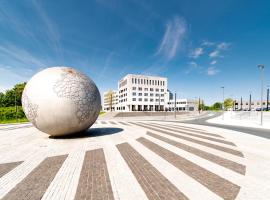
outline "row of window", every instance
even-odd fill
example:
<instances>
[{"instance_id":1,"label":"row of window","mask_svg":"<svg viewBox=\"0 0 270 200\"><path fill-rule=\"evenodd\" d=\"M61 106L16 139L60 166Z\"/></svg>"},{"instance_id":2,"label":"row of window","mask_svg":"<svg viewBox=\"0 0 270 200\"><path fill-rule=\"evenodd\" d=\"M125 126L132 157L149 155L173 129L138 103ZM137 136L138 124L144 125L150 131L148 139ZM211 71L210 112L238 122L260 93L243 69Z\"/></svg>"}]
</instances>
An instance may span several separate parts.
<instances>
[{"instance_id":1,"label":"row of window","mask_svg":"<svg viewBox=\"0 0 270 200\"><path fill-rule=\"evenodd\" d=\"M152 85L165 86L165 81L156 80L152 80L137 78L132 78L132 84L137 84Z\"/></svg>"},{"instance_id":2,"label":"row of window","mask_svg":"<svg viewBox=\"0 0 270 200\"><path fill-rule=\"evenodd\" d=\"M142 87L138 87L138 90L141 91L142 91ZM154 90L154 88L149 88L150 91L154 91ZM158 89L157 87L155 91L158 92L159 92L159 87ZM148 88L144 88L144 91L148 91ZM133 87L132 90L136 90L136 87ZM164 89L160 89L161 92L164 92Z\"/></svg>"},{"instance_id":3,"label":"row of window","mask_svg":"<svg viewBox=\"0 0 270 200\"><path fill-rule=\"evenodd\" d=\"M160 102L158 101L163 102L164 102L164 99L155 99L156 102ZM136 98L132 98L132 101L136 101L137 99ZM153 99L149 99L150 102L153 102L155 100ZM148 99L146 98L143 99L145 100L143 101L148 102ZM138 98L138 101L142 101L142 98Z\"/></svg>"},{"instance_id":4,"label":"row of window","mask_svg":"<svg viewBox=\"0 0 270 200\"><path fill-rule=\"evenodd\" d=\"M138 93L134 92L133 91L132 96L136 96L137 93L139 95L137 96L142 96L142 93ZM159 97L160 95L160 97L164 97L164 94L157 94L154 96ZM153 96L155 95L152 93L150 93L149 96ZM144 96L148 96L148 93L144 93Z\"/></svg>"},{"instance_id":5,"label":"row of window","mask_svg":"<svg viewBox=\"0 0 270 200\"><path fill-rule=\"evenodd\" d=\"M186 102L176 102L176 104L186 104ZM174 102L168 102L168 104L174 104Z\"/></svg>"}]
</instances>

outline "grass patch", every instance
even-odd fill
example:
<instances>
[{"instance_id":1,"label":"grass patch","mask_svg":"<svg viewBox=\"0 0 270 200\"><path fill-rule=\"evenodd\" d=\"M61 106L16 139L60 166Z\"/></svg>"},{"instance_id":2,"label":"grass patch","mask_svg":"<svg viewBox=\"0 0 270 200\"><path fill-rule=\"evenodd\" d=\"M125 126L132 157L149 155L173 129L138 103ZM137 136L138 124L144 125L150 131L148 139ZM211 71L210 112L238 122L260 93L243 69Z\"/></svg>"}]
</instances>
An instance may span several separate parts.
<instances>
[{"instance_id":1,"label":"grass patch","mask_svg":"<svg viewBox=\"0 0 270 200\"><path fill-rule=\"evenodd\" d=\"M16 123L18 123L28 122L28 119L26 118L21 118L16 121L16 119L12 119L0 120L0 124Z\"/></svg>"},{"instance_id":2,"label":"grass patch","mask_svg":"<svg viewBox=\"0 0 270 200\"><path fill-rule=\"evenodd\" d=\"M100 111L99 116L103 115L107 112L102 111Z\"/></svg>"}]
</instances>

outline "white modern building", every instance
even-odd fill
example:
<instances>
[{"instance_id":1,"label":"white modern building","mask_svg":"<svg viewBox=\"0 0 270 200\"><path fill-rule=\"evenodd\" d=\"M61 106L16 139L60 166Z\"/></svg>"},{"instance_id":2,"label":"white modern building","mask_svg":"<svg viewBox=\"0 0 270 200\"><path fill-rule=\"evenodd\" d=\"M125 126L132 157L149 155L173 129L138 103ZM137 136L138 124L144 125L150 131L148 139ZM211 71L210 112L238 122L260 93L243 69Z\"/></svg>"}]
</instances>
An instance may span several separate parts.
<instances>
[{"instance_id":1,"label":"white modern building","mask_svg":"<svg viewBox=\"0 0 270 200\"><path fill-rule=\"evenodd\" d=\"M191 99L176 99L176 101L174 100L169 100L167 103L166 110L171 111L175 111L173 110L180 111L198 111L198 101Z\"/></svg>"},{"instance_id":2,"label":"white modern building","mask_svg":"<svg viewBox=\"0 0 270 200\"><path fill-rule=\"evenodd\" d=\"M116 110L119 111L161 111L165 110L166 103L169 97L167 90L167 78L161 77L129 74L124 77L118 82L119 102Z\"/></svg>"},{"instance_id":3,"label":"white modern building","mask_svg":"<svg viewBox=\"0 0 270 200\"><path fill-rule=\"evenodd\" d=\"M177 112L178 111L194 111L198 110L198 104L195 100L189 99L176 99L176 106L174 106L174 102L173 95L168 89L168 83L167 78L163 77L142 75L128 74L118 81L118 91L114 90L112 94L112 90L104 93L103 98L103 110L106 111L130 112L131 111L174 111L175 108Z\"/></svg>"},{"instance_id":4,"label":"white modern building","mask_svg":"<svg viewBox=\"0 0 270 200\"><path fill-rule=\"evenodd\" d=\"M118 104L118 91L114 90L110 90L103 93L103 110L106 111L115 111Z\"/></svg>"}]
</instances>

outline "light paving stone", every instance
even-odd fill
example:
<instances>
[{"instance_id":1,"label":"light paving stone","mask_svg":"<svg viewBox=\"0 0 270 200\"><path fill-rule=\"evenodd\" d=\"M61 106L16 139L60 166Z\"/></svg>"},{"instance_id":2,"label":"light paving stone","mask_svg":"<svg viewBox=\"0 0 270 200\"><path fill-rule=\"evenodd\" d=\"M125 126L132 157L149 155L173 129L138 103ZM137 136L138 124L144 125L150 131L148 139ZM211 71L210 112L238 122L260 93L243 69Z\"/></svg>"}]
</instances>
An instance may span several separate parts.
<instances>
[{"instance_id":1,"label":"light paving stone","mask_svg":"<svg viewBox=\"0 0 270 200\"><path fill-rule=\"evenodd\" d=\"M195 155L191 153L187 152L169 144L154 138L150 136L145 136L145 138L166 149L171 151L180 156L206 169L223 178L229 180L229 181L238 185L240 185L244 178L244 175L242 175L226 168L220 165L214 163L202 158Z\"/></svg>"},{"instance_id":2,"label":"light paving stone","mask_svg":"<svg viewBox=\"0 0 270 200\"><path fill-rule=\"evenodd\" d=\"M206 199L216 200L220 200L221 198L214 193L210 191L199 183L193 179L165 160L150 150L140 143L136 142L138 141L134 141L129 144L137 151L148 161L158 170L172 183L190 199L199 200L201 200L203 196Z\"/></svg>"}]
</instances>

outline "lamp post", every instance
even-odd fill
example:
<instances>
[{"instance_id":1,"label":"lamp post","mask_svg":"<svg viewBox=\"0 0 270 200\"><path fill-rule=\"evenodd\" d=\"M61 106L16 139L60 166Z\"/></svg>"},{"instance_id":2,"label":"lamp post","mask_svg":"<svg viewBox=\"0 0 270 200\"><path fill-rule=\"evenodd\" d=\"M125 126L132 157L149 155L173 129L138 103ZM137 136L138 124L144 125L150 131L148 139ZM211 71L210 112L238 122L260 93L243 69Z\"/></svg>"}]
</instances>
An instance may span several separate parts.
<instances>
[{"instance_id":1,"label":"lamp post","mask_svg":"<svg viewBox=\"0 0 270 200\"><path fill-rule=\"evenodd\" d=\"M14 101L15 105L15 114L16 122L18 122L17 117L17 102L16 91L16 87L14 91L15 97L15 103Z\"/></svg>"},{"instance_id":2,"label":"lamp post","mask_svg":"<svg viewBox=\"0 0 270 200\"><path fill-rule=\"evenodd\" d=\"M267 85L267 98L266 107L267 105L266 110L269 111L269 85Z\"/></svg>"},{"instance_id":3,"label":"lamp post","mask_svg":"<svg viewBox=\"0 0 270 200\"><path fill-rule=\"evenodd\" d=\"M174 107L174 117L176 120L176 94L175 92L175 96Z\"/></svg>"},{"instance_id":4,"label":"lamp post","mask_svg":"<svg viewBox=\"0 0 270 200\"><path fill-rule=\"evenodd\" d=\"M261 125L263 125L263 90L264 84L263 86L264 82L263 84L264 80L264 75L263 77L264 73L263 75L264 65L260 64L261 65L258 65L259 70L260 68L261 76Z\"/></svg>"},{"instance_id":5,"label":"lamp post","mask_svg":"<svg viewBox=\"0 0 270 200\"><path fill-rule=\"evenodd\" d=\"M224 98L224 88L226 87L222 86L221 88L222 88L223 98L223 102L222 106L223 104L222 109L223 111L222 120L224 120L224 113L225 109Z\"/></svg>"}]
</instances>

